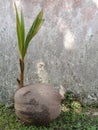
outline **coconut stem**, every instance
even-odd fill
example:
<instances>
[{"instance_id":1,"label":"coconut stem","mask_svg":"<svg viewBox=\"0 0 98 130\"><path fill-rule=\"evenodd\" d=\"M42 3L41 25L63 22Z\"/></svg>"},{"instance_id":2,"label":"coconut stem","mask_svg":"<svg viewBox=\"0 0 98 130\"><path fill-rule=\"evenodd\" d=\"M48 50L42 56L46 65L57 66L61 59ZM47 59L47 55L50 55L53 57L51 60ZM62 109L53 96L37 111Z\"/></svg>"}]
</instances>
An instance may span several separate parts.
<instances>
[{"instance_id":1,"label":"coconut stem","mask_svg":"<svg viewBox=\"0 0 98 130\"><path fill-rule=\"evenodd\" d=\"M24 60L22 59L19 60L20 64L20 79L17 79L17 80L19 87L20 88L24 87Z\"/></svg>"}]
</instances>

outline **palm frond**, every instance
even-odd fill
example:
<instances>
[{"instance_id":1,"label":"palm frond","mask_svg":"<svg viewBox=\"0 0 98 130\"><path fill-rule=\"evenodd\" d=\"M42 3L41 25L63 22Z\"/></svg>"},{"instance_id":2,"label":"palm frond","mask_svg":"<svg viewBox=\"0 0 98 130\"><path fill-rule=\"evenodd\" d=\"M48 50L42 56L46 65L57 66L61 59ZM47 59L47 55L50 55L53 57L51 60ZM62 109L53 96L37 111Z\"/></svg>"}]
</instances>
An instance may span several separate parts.
<instances>
[{"instance_id":1,"label":"palm frond","mask_svg":"<svg viewBox=\"0 0 98 130\"><path fill-rule=\"evenodd\" d=\"M24 58L24 48L25 36L25 30L24 19L23 14L21 9L21 33L22 45L22 58Z\"/></svg>"},{"instance_id":2,"label":"palm frond","mask_svg":"<svg viewBox=\"0 0 98 130\"><path fill-rule=\"evenodd\" d=\"M25 42L24 55L26 54L28 46L32 38L36 35L40 28L44 20L43 17L43 10L41 10L34 21L30 29L29 30L29 31L26 38Z\"/></svg>"},{"instance_id":3,"label":"palm frond","mask_svg":"<svg viewBox=\"0 0 98 130\"><path fill-rule=\"evenodd\" d=\"M21 30L21 25L19 17L17 8L15 3L14 3L16 14L16 29L17 33L18 45L19 50L20 54L21 58L22 56L22 43Z\"/></svg>"},{"instance_id":4,"label":"palm frond","mask_svg":"<svg viewBox=\"0 0 98 130\"><path fill-rule=\"evenodd\" d=\"M32 38L36 35L39 30L41 26L44 21L43 16L43 10L41 10L34 21L27 34L26 39L25 38L25 30L24 17L21 9L21 18L19 18L19 16L16 4L14 3L15 8L16 12L16 26L17 34L18 42L18 46L20 54L21 59L24 59L26 53L30 42Z\"/></svg>"}]
</instances>

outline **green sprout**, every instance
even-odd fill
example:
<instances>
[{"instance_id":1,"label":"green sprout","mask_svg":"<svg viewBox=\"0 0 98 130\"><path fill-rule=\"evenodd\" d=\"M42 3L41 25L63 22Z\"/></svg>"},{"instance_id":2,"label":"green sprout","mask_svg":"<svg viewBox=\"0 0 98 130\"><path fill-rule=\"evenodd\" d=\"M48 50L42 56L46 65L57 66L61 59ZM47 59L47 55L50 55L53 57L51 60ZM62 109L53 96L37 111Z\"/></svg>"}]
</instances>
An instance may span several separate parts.
<instances>
[{"instance_id":1,"label":"green sprout","mask_svg":"<svg viewBox=\"0 0 98 130\"><path fill-rule=\"evenodd\" d=\"M21 15L19 18L18 10L16 4L14 3L16 14L16 29L17 33L18 45L20 56L19 63L20 61L20 79L17 79L19 85L19 89L20 88L24 87L24 59L27 52L28 47L30 42L32 39L37 33L41 27L41 25L42 25L44 21L43 16L43 10L41 10L37 16L32 24L32 25L29 30L27 34L27 36L25 36L25 29L24 18L22 10L21 9L21 14L19 15Z\"/></svg>"}]
</instances>

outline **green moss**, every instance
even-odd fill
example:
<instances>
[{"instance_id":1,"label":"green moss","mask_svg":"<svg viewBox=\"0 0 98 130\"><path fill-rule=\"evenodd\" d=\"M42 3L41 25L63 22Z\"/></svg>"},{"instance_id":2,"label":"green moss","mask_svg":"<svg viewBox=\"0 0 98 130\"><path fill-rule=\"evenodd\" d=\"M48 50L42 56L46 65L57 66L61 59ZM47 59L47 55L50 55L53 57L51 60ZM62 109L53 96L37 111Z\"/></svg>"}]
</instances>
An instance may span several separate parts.
<instances>
[{"instance_id":1,"label":"green moss","mask_svg":"<svg viewBox=\"0 0 98 130\"><path fill-rule=\"evenodd\" d=\"M95 116L90 117L88 114L88 116L85 114L81 112L82 113L77 113L73 111L70 111L70 108L69 111L62 111L60 117L53 122L47 127L39 127L31 126L27 126L23 123L19 121L15 115L14 110L13 108L7 108L3 105L0 105L0 130L97 130L98 128L98 116L94 117ZM63 106L64 108L64 105Z\"/></svg>"}]
</instances>

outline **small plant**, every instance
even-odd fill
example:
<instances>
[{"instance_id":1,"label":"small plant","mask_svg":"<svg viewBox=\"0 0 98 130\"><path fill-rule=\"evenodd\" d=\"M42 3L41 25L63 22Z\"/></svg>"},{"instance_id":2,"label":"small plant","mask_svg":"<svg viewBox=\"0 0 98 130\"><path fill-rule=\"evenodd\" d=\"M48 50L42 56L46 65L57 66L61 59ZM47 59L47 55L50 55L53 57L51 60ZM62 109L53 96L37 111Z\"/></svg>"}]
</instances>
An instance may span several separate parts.
<instances>
[{"instance_id":1,"label":"small plant","mask_svg":"<svg viewBox=\"0 0 98 130\"><path fill-rule=\"evenodd\" d=\"M78 96L73 93L74 92L69 91L65 93L64 97L65 97L63 101L62 99L62 105L63 111L65 111L69 110L73 112L73 111L78 113L82 111L82 106L78 98ZM65 108L65 106L66 106L66 107Z\"/></svg>"},{"instance_id":2,"label":"small plant","mask_svg":"<svg viewBox=\"0 0 98 130\"><path fill-rule=\"evenodd\" d=\"M58 91L55 91L55 87L54 89L51 85L47 84L39 83L41 84L29 84L24 86L24 59L27 52L28 47L30 42L35 35L36 35L40 28L44 20L43 17L43 10L40 11L33 23L26 36L25 34L25 30L24 19L22 11L21 10L21 15L19 18L18 11L16 6L15 4L16 16L16 26L18 42L18 46L20 55L20 60L19 58L20 64L20 77L21 78L17 79L19 87L14 96L14 104L15 112L18 118L22 121L27 124L31 124L39 126L42 125L48 125L51 121L55 119L59 116L61 111L60 102L60 96ZM58 100L56 99L57 95L59 96ZM46 95L45 93L50 93ZM54 112L55 110L55 114ZM44 99L46 100L43 100ZM36 105L37 104L39 105Z\"/></svg>"},{"instance_id":3,"label":"small plant","mask_svg":"<svg viewBox=\"0 0 98 130\"><path fill-rule=\"evenodd\" d=\"M35 35L36 35L44 21L43 16L43 10L41 10L34 21L27 34L27 37L25 34L25 29L24 18L22 10L21 11L21 17L19 17L19 16L16 4L14 2L16 13L16 25L17 35L18 41L18 45L20 56L19 63L20 61L20 79L17 79L19 87L20 88L24 87L24 59L27 52L28 47L30 42Z\"/></svg>"}]
</instances>

